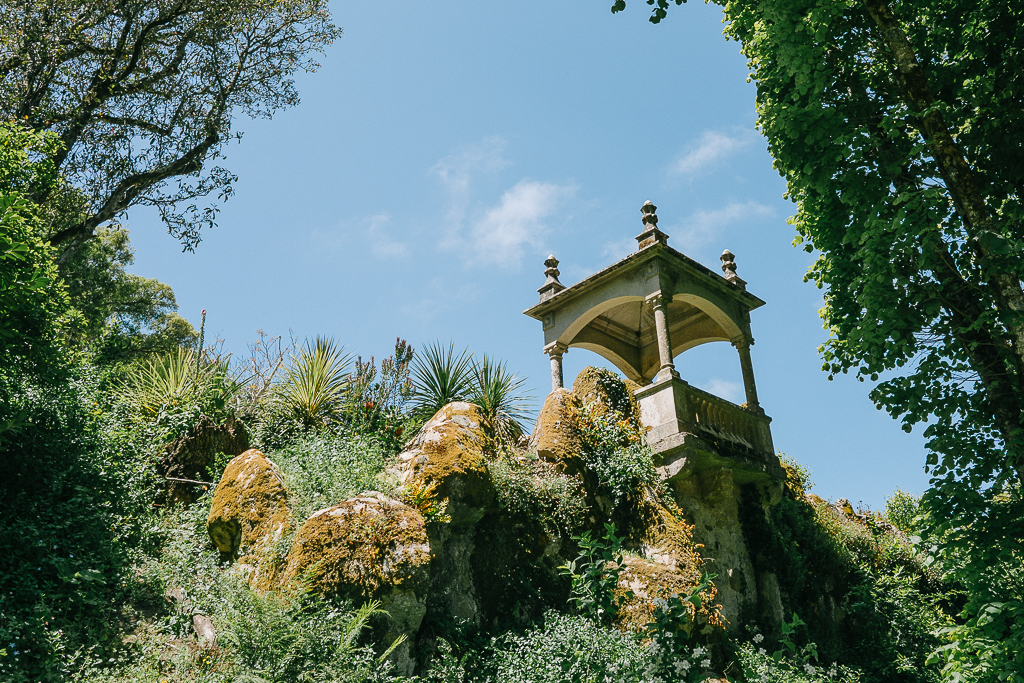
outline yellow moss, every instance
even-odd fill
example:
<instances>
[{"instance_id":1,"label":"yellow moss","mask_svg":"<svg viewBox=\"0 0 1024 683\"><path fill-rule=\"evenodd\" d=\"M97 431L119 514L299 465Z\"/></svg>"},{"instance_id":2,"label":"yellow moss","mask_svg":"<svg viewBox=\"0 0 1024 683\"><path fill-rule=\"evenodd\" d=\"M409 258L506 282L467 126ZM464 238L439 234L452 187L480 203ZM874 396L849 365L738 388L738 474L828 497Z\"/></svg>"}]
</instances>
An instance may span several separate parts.
<instances>
[{"instance_id":1,"label":"yellow moss","mask_svg":"<svg viewBox=\"0 0 1024 683\"><path fill-rule=\"evenodd\" d=\"M629 588L634 594L621 609L618 618L619 627L625 630L641 630L652 618L655 598L665 598L674 594L687 594L698 585L703 574L703 560L698 551L701 546L692 540L693 526L686 523L681 512L674 504L646 496L641 507L643 522L640 542L646 557L626 556L624 560L625 567L620 575L618 594L622 597ZM702 601L700 610L691 611L693 625L699 629L720 629L724 625L721 613L721 606L715 603L717 592L713 585L701 593Z\"/></svg>"},{"instance_id":2,"label":"yellow moss","mask_svg":"<svg viewBox=\"0 0 1024 683\"><path fill-rule=\"evenodd\" d=\"M601 417L610 411L614 412L617 420L627 420L635 426L639 426L639 409L633 391L640 386L633 382L625 381L617 374L606 369L588 366L579 373L574 382L572 392L584 406L591 406L594 417Z\"/></svg>"},{"instance_id":3,"label":"yellow moss","mask_svg":"<svg viewBox=\"0 0 1024 683\"><path fill-rule=\"evenodd\" d=\"M402 480L407 485L416 480L418 485L432 486L437 499L449 500L448 511L455 523L475 522L494 501L494 492L487 468L483 448L485 443L482 427L482 416L478 407L467 403L456 402L447 405L432 418L399 458L408 458Z\"/></svg>"},{"instance_id":4,"label":"yellow moss","mask_svg":"<svg viewBox=\"0 0 1024 683\"><path fill-rule=\"evenodd\" d=\"M574 393L562 388L551 393L546 399L538 418L533 447L542 459L559 464L560 471L575 470L579 468L580 444L578 430L573 411L571 407L576 400Z\"/></svg>"},{"instance_id":5,"label":"yellow moss","mask_svg":"<svg viewBox=\"0 0 1024 683\"><path fill-rule=\"evenodd\" d=\"M424 594L429 580L429 546L422 515L402 503L388 499L359 497L318 512L309 518L300 529L288 557L283 579L286 583L301 575L305 577L312 589L322 595L347 598L356 602L383 598L395 587L412 590L418 594Z\"/></svg>"},{"instance_id":6,"label":"yellow moss","mask_svg":"<svg viewBox=\"0 0 1024 683\"><path fill-rule=\"evenodd\" d=\"M258 450L251 449L232 459L227 467L215 491L207 524L211 539L222 553L235 557L256 551L260 547L277 539L286 531L288 524L287 492L276 466Z\"/></svg>"}]
</instances>

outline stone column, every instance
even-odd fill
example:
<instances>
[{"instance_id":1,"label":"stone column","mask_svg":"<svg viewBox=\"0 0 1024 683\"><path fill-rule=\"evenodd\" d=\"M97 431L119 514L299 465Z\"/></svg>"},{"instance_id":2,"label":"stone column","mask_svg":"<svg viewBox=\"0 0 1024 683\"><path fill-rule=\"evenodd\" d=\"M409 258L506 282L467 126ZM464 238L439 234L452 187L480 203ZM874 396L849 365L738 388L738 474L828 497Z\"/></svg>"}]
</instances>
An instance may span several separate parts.
<instances>
[{"instance_id":1,"label":"stone column","mask_svg":"<svg viewBox=\"0 0 1024 683\"><path fill-rule=\"evenodd\" d=\"M660 367L654 381L658 382L672 378L680 378L674 366L672 358L671 345L667 320L666 302L663 293L659 292L647 297L646 301L652 306L654 312Z\"/></svg>"},{"instance_id":2,"label":"stone column","mask_svg":"<svg viewBox=\"0 0 1024 683\"><path fill-rule=\"evenodd\" d=\"M559 342L555 342L545 347L544 351L549 355L551 364L552 393L557 390L563 388L563 381L562 358L563 354L567 352L568 348Z\"/></svg>"},{"instance_id":3,"label":"stone column","mask_svg":"<svg viewBox=\"0 0 1024 683\"><path fill-rule=\"evenodd\" d=\"M744 336L731 342L737 349L739 353L746 398L746 406L756 410L760 410L757 394L753 371L750 352L750 343Z\"/></svg>"}]
</instances>

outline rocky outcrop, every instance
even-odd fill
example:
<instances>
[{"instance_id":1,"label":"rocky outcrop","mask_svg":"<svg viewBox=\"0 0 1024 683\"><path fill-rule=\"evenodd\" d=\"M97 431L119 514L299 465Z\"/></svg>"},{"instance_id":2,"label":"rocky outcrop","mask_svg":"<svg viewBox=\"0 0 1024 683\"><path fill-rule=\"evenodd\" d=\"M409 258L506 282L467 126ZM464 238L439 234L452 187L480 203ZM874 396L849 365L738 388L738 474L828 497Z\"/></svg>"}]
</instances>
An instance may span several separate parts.
<instances>
[{"instance_id":1,"label":"rocky outcrop","mask_svg":"<svg viewBox=\"0 0 1024 683\"><path fill-rule=\"evenodd\" d=\"M435 487L435 496L448 501L447 513L451 518L451 525L455 527L467 527L479 520L495 498L483 453L485 438L482 428L483 419L478 406L464 402L453 402L443 407L406 446L399 456L401 470L400 477L402 484L416 483Z\"/></svg>"},{"instance_id":2,"label":"rocky outcrop","mask_svg":"<svg viewBox=\"0 0 1024 683\"><path fill-rule=\"evenodd\" d=\"M540 458L556 464L561 472L579 470L580 443L575 421L572 414L572 403L575 399L573 392L563 388L555 391L548 395L541 410L530 440L528 450L537 453Z\"/></svg>"},{"instance_id":3,"label":"rocky outcrop","mask_svg":"<svg viewBox=\"0 0 1024 683\"><path fill-rule=\"evenodd\" d=\"M431 579L431 551L422 514L404 504L373 491L314 513L299 530L288 556L283 578L285 582L301 577L308 581L311 588L321 595L349 599L356 605L377 599L390 618L379 636L386 645L403 635L407 638L391 655L400 673L412 674L415 663L412 656L416 635L427 609L426 602Z\"/></svg>"},{"instance_id":4,"label":"rocky outcrop","mask_svg":"<svg viewBox=\"0 0 1024 683\"><path fill-rule=\"evenodd\" d=\"M439 621L461 620L479 622L479 608L472 575L471 558L473 554L475 525L494 504L494 492L483 451L485 436L482 429L482 416L477 406L463 402L453 402L442 408L421 430L399 457L402 469L401 480L405 486L432 487L437 498L447 500L448 522L428 525L428 530L432 559L431 567L429 608L432 618Z\"/></svg>"},{"instance_id":5,"label":"rocky outcrop","mask_svg":"<svg viewBox=\"0 0 1024 683\"><path fill-rule=\"evenodd\" d=\"M572 392L582 404L591 406L595 416L603 416L611 412L619 420L628 420L639 425L639 409L631 387L616 374L606 369L588 366L578 374L573 384ZM636 387L636 383L629 383Z\"/></svg>"},{"instance_id":6,"label":"rocky outcrop","mask_svg":"<svg viewBox=\"0 0 1024 683\"><path fill-rule=\"evenodd\" d=\"M203 495L204 489L196 482L208 481L218 453L235 456L245 452L249 447L249 436L243 424L232 416L219 426L204 414L188 433L164 447L161 462L161 470L166 478L167 486L164 499L169 503L192 503Z\"/></svg>"},{"instance_id":7,"label":"rocky outcrop","mask_svg":"<svg viewBox=\"0 0 1024 683\"><path fill-rule=\"evenodd\" d=\"M693 539L702 546L701 553L705 559L707 571L717 575L715 582L722 611L731 632L737 632L742 626L740 618L744 611L757 609L759 593L758 577L751 559L740 522L739 505L742 495L741 487L734 482L732 470L723 468L705 470L687 477L673 480L674 496L686 519L693 527Z\"/></svg>"},{"instance_id":8,"label":"rocky outcrop","mask_svg":"<svg viewBox=\"0 0 1024 683\"><path fill-rule=\"evenodd\" d=\"M258 549L280 539L288 526L289 515L286 486L276 466L260 450L250 449L233 459L227 466L215 491L207 524L208 533L224 558L232 559L251 554L258 554Z\"/></svg>"}]
</instances>

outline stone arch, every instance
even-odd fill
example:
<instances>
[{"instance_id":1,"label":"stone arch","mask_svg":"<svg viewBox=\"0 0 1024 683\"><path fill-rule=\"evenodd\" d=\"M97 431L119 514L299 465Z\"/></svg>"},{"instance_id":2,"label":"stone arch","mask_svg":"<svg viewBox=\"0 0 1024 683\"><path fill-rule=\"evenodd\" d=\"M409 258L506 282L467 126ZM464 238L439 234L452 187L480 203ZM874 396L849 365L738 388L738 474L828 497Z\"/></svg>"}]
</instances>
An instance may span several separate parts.
<instances>
[{"instance_id":1,"label":"stone arch","mask_svg":"<svg viewBox=\"0 0 1024 683\"><path fill-rule=\"evenodd\" d=\"M643 296L633 295L624 295L601 301L577 317L559 336L557 341L566 346L572 346L572 341L585 327L602 314L629 302L645 300Z\"/></svg>"}]
</instances>

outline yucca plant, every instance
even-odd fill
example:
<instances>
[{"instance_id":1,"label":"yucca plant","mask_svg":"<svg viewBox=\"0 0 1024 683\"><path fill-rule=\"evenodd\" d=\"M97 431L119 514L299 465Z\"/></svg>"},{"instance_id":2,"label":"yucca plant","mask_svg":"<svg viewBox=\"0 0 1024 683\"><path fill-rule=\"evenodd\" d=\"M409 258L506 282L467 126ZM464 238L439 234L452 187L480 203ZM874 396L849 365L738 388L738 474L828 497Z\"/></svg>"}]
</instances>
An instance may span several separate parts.
<instances>
[{"instance_id":1,"label":"yucca plant","mask_svg":"<svg viewBox=\"0 0 1024 683\"><path fill-rule=\"evenodd\" d=\"M509 372L504 361L497 361L484 355L481 361L474 366L470 401L478 406L497 440L502 443L513 444L525 431L525 424L530 414L532 397L522 393L525 380Z\"/></svg>"},{"instance_id":2,"label":"yucca plant","mask_svg":"<svg viewBox=\"0 0 1024 683\"><path fill-rule=\"evenodd\" d=\"M430 419L437 411L450 402L468 400L473 396L474 380L474 365L471 353L465 349L457 355L454 350L454 344L450 343L448 348L434 342L426 346L425 350L413 357L411 370L412 390L411 402L413 415L424 420Z\"/></svg>"},{"instance_id":3,"label":"yucca plant","mask_svg":"<svg viewBox=\"0 0 1024 683\"><path fill-rule=\"evenodd\" d=\"M317 336L312 342L307 341L290 360L280 394L283 401L297 418L307 427L324 426L336 421L342 409L351 380L349 369L352 357L331 338Z\"/></svg>"},{"instance_id":4,"label":"yucca plant","mask_svg":"<svg viewBox=\"0 0 1024 683\"><path fill-rule=\"evenodd\" d=\"M144 416L155 417L162 409L171 409L185 405L211 403L214 409L223 409L227 401L237 392L238 386L229 376L228 369L230 357L207 360L191 349L180 347L175 350L148 358L134 367L118 388L124 399L139 410Z\"/></svg>"}]
</instances>

